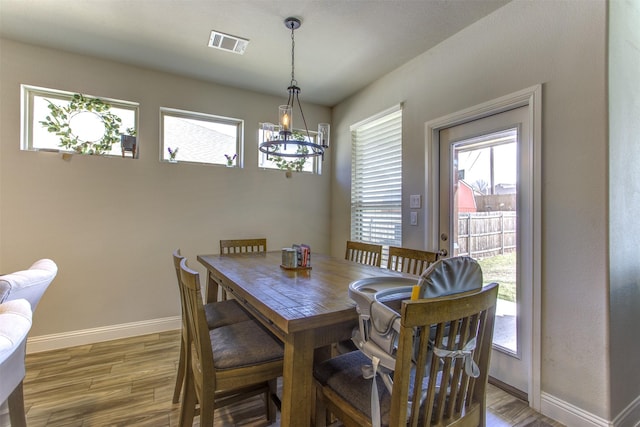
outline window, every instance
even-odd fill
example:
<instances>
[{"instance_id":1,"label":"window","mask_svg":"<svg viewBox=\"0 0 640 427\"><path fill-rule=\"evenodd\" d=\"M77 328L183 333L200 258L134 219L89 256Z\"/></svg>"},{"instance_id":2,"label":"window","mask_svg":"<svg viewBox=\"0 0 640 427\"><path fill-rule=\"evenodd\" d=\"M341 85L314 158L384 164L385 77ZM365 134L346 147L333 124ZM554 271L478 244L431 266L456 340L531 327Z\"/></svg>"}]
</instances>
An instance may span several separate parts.
<instances>
[{"instance_id":1,"label":"window","mask_svg":"<svg viewBox=\"0 0 640 427\"><path fill-rule=\"evenodd\" d=\"M301 158L277 158L271 155L267 160L267 155L259 150L259 167L267 169L279 169L286 170L287 164L291 165L293 170L301 167L300 171L321 174L322 156L310 157L305 159ZM308 136L306 136L307 131L298 129L293 129L293 133L298 137L314 143L318 133L310 130ZM259 123L259 130L258 145L264 141L264 135L263 124ZM295 153L298 148L294 145L289 145L285 152ZM274 127L279 128L276 124Z\"/></svg>"},{"instance_id":2,"label":"window","mask_svg":"<svg viewBox=\"0 0 640 427\"><path fill-rule=\"evenodd\" d=\"M401 215L402 183L402 114L401 105L352 126L352 174L351 207L351 240L360 241L384 245L383 264L387 262L388 245L402 246L402 219Z\"/></svg>"},{"instance_id":3,"label":"window","mask_svg":"<svg viewBox=\"0 0 640 427\"><path fill-rule=\"evenodd\" d=\"M54 151L117 156L122 156L121 135L136 135L138 108L138 104L127 101L97 98L92 96L58 90L22 85L22 124L21 149L35 151Z\"/></svg>"},{"instance_id":4,"label":"window","mask_svg":"<svg viewBox=\"0 0 640 427\"><path fill-rule=\"evenodd\" d=\"M170 157L169 148L173 152L177 150L175 160L182 162L187 162L225 165L232 166L241 166L241 155L243 128L243 120L217 116L201 113L165 108L161 108L161 159L169 161Z\"/></svg>"}]
</instances>

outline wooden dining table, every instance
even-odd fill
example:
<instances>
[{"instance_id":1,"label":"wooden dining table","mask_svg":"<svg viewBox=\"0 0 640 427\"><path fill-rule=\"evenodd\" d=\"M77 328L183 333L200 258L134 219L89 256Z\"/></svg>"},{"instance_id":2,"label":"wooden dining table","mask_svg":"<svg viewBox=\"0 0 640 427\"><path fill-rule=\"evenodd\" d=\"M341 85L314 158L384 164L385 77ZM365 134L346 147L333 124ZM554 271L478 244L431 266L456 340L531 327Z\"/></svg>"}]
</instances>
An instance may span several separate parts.
<instances>
[{"instance_id":1,"label":"wooden dining table","mask_svg":"<svg viewBox=\"0 0 640 427\"><path fill-rule=\"evenodd\" d=\"M281 267L281 251L276 252L248 253L229 255L198 255L196 259L207 268L206 302L216 301L219 287L224 287L228 294L235 298L284 343L284 358L281 412L281 426L305 426L311 423L314 353L317 349L326 348L333 343L350 338L352 330L357 324L357 314L354 302L348 297L348 287L351 282L362 278L383 276L396 277L413 277L404 274L321 254L311 254L311 269L292 270Z\"/></svg>"}]
</instances>

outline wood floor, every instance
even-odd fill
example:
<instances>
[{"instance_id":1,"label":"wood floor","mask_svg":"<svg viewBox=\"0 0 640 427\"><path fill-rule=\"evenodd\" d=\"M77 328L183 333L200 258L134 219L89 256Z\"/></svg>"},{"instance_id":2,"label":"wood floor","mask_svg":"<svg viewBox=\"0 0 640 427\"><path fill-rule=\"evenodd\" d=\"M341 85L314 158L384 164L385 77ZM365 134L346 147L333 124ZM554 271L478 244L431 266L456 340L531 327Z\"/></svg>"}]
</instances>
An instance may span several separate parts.
<instances>
[{"instance_id":1,"label":"wood floor","mask_svg":"<svg viewBox=\"0 0 640 427\"><path fill-rule=\"evenodd\" d=\"M176 372L180 338L178 330L164 333L149 335L28 355L26 364L27 374L24 384L25 406L29 427L52 426L74 426L78 427L101 426L178 426L179 404L171 404ZM487 427L519 426L536 427L560 427L560 424L532 411L526 404L495 387L489 386ZM261 402L257 396L254 400L217 411L215 426L267 426ZM198 417L193 424L198 425Z\"/></svg>"}]
</instances>

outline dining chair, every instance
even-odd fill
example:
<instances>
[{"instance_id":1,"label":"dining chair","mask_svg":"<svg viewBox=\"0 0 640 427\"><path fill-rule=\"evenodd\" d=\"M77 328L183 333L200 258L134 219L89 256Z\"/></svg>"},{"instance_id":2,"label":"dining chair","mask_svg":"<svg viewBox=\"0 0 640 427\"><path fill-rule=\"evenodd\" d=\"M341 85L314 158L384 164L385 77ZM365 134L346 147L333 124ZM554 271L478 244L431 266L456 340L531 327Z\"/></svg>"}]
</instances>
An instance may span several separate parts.
<instances>
[{"instance_id":1,"label":"dining chair","mask_svg":"<svg viewBox=\"0 0 640 427\"><path fill-rule=\"evenodd\" d=\"M382 245L351 241L347 241L346 248L345 259L347 260L369 265L380 267L381 266L382 250Z\"/></svg>"},{"instance_id":2,"label":"dining chair","mask_svg":"<svg viewBox=\"0 0 640 427\"><path fill-rule=\"evenodd\" d=\"M236 300L228 300L204 304L204 310L207 327L211 329L253 319L242 307ZM177 278L180 295L182 318L181 343L178 368L172 403L178 403L185 375L186 367L186 362L190 356L190 350L188 343L185 299L183 293L183 288L180 283L181 278L180 273L180 263L184 258L180 253L180 248L173 252L173 262Z\"/></svg>"},{"instance_id":3,"label":"dining chair","mask_svg":"<svg viewBox=\"0 0 640 427\"><path fill-rule=\"evenodd\" d=\"M220 255L224 255L240 253L248 253L255 252L259 253L263 252L267 252L267 238L254 238L252 239L235 239L221 240L219 241L220 249ZM218 286L221 290L221 299L226 301L227 297L226 288ZM211 278L210 278L210 280L216 280Z\"/></svg>"},{"instance_id":4,"label":"dining chair","mask_svg":"<svg viewBox=\"0 0 640 427\"><path fill-rule=\"evenodd\" d=\"M0 406L6 402L8 405L10 425L14 427L26 427L26 418L24 406L23 385L25 374L25 362L26 338L32 324L32 312L30 304L25 298L8 301L0 304Z\"/></svg>"},{"instance_id":5,"label":"dining chair","mask_svg":"<svg viewBox=\"0 0 640 427\"><path fill-rule=\"evenodd\" d=\"M221 255L237 253L256 252L267 252L267 238L256 238L254 239L242 239L224 240L220 240L220 253Z\"/></svg>"},{"instance_id":6,"label":"dining chair","mask_svg":"<svg viewBox=\"0 0 640 427\"><path fill-rule=\"evenodd\" d=\"M189 268L185 258L180 263L181 282L186 303L187 335L187 344L192 352L187 360L183 399L181 405L179 426L192 426L197 403L199 407L200 421L199 425L209 427L213 425L215 409L260 394L264 396L266 413L268 422L275 421L275 403L276 381L283 371L283 344L265 330L257 321L249 320L209 330L207 325L200 287L199 273Z\"/></svg>"},{"instance_id":7,"label":"dining chair","mask_svg":"<svg viewBox=\"0 0 640 427\"><path fill-rule=\"evenodd\" d=\"M389 254L387 262L387 269L407 273L415 275L419 275L431 264L438 260L438 253L434 252L399 247L393 246L389 246Z\"/></svg>"},{"instance_id":8,"label":"dining chair","mask_svg":"<svg viewBox=\"0 0 640 427\"><path fill-rule=\"evenodd\" d=\"M399 332L393 374L390 381L382 375L385 369L360 351L344 354L318 364L314 369L316 392L316 426L325 426L328 410L346 426L452 426L484 426L486 415L486 390L498 286L495 282L479 290L435 298L403 301L400 314L394 326ZM435 339L431 343L429 337L432 326L436 329Z\"/></svg>"}]
</instances>

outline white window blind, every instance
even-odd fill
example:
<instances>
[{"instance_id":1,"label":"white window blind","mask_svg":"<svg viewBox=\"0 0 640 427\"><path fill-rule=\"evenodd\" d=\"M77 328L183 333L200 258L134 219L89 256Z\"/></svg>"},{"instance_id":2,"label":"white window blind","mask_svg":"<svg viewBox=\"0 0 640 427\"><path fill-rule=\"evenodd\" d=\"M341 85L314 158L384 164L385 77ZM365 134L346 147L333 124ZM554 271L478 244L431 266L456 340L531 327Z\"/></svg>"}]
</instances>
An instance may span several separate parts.
<instances>
[{"instance_id":1,"label":"white window blind","mask_svg":"<svg viewBox=\"0 0 640 427\"><path fill-rule=\"evenodd\" d=\"M402 242L401 200L402 192L402 113L401 106L366 120L351 127L352 137L352 176L351 199L351 240L387 245L401 246ZM386 258L387 247L385 247L383 263Z\"/></svg>"}]
</instances>

